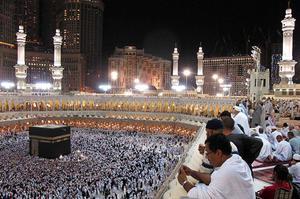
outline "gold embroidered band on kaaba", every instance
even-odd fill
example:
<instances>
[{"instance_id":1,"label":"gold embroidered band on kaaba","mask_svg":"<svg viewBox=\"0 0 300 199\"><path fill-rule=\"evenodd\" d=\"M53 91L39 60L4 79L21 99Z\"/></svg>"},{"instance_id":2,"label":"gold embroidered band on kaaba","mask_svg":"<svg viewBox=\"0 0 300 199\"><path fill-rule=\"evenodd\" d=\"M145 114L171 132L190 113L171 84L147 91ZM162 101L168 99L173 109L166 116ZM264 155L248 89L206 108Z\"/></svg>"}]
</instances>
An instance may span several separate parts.
<instances>
[{"instance_id":1,"label":"gold embroidered band on kaaba","mask_svg":"<svg viewBox=\"0 0 300 199\"><path fill-rule=\"evenodd\" d=\"M42 136L30 135L29 138L33 140L38 140L40 142L49 143L53 143L65 141L70 139L70 134L66 134L68 135L64 135L53 137L46 137Z\"/></svg>"}]
</instances>

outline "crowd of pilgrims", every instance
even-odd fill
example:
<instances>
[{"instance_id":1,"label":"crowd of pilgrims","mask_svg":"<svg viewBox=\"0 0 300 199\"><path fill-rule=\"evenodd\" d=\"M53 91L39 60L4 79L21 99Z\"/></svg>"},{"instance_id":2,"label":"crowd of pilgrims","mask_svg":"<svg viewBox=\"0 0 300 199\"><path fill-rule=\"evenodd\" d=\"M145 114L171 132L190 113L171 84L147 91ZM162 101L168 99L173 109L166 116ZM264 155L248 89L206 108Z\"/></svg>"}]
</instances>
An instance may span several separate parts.
<instances>
[{"instance_id":1,"label":"crowd of pilgrims","mask_svg":"<svg viewBox=\"0 0 300 199\"><path fill-rule=\"evenodd\" d=\"M260 198L265 199L273 199L278 189L283 189L290 194L294 198L300 198L300 130L299 121L291 121L294 119L299 120L299 110L300 100L275 100L267 98L252 104L248 99L237 101L231 112L225 110L219 114L219 118L214 118L206 122L206 142L199 144L198 151L202 156L202 162L196 170L193 170L194 164L184 165L180 168L177 178L178 182L187 193L189 198L230 198L234 199L247 198L251 199L255 198L255 194ZM274 165L273 175L274 183L255 193L253 179L254 175L252 167L259 165ZM289 167L283 166L289 163Z\"/></svg>"},{"instance_id":2,"label":"crowd of pilgrims","mask_svg":"<svg viewBox=\"0 0 300 199\"><path fill-rule=\"evenodd\" d=\"M237 123L242 130L242 132L249 136L256 137L262 140L263 146L257 159L260 161L287 161L291 160L293 154L300 154L300 130L299 126L294 126L288 123L278 124L279 118L289 117L293 117L292 119L300 115L300 100L273 100L269 98L262 101L257 102L256 105L250 108L247 100L242 101L238 101L234 107L233 116L235 123Z\"/></svg>"},{"instance_id":3,"label":"crowd of pilgrims","mask_svg":"<svg viewBox=\"0 0 300 199\"><path fill-rule=\"evenodd\" d=\"M72 153L66 156L61 156L57 159L45 159L34 156L30 156L28 150L29 143L28 132L24 131L16 134L4 133L0 134L0 198L106 198L110 199L133 198L153 198L162 184L170 174L178 162L185 149L192 138L187 136L169 135L161 134L151 135L138 132L118 131L83 128L72 128L71 133L71 141Z\"/></svg>"}]
</instances>

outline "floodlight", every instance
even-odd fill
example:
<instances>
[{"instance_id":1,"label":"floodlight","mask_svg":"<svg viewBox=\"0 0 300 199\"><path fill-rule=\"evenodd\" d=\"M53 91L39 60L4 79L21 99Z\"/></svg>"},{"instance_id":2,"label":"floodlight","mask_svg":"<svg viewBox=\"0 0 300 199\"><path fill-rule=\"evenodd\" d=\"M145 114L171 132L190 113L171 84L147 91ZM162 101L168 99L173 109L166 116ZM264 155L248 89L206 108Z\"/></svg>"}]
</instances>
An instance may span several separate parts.
<instances>
[{"instance_id":1,"label":"floodlight","mask_svg":"<svg viewBox=\"0 0 300 199\"><path fill-rule=\"evenodd\" d=\"M15 87L15 83L14 82L4 81L5 82L1 82L1 87L2 87L7 90L11 89L11 88Z\"/></svg>"},{"instance_id":2,"label":"floodlight","mask_svg":"<svg viewBox=\"0 0 300 199\"><path fill-rule=\"evenodd\" d=\"M137 84L136 86L135 84L135 89L142 92L148 90L149 88L150 87L146 84Z\"/></svg>"},{"instance_id":3,"label":"floodlight","mask_svg":"<svg viewBox=\"0 0 300 199\"><path fill-rule=\"evenodd\" d=\"M186 89L187 88L183 85L180 85L176 86L172 86L172 89L178 92L180 92Z\"/></svg>"},{"instance_id":4,"label":"floodlight","mask_svg":"<svg viewBox=\"0 0 300 199\"><path fill-rule=\"evenodd\" d=\"M36 89L45 90L49 90L52 86L52 84L51 83L43 82L37 82L39 83L35 83L34 86Z\"/></svg>"},{"instance_id":5,"label":"floodlight","mask_svg":"<svg viewBox=\"0 0 300 199\"><path fill-rule=\"evenodd\" d=\"M104 90L102 91L106 92L111 89L111 85L99 85L99 89Z\"/></svg>"},{"instance_id":6,"label":"floodlight","mask_svg":"<svg viewBox=\"0 0 300 199\"><path fill-rule=\"evenodd\" d=\"M118 72L116 71L112 71L111 74L111 78L113 81L117 80L118 76Z\"/></svg>"}]
</instances>

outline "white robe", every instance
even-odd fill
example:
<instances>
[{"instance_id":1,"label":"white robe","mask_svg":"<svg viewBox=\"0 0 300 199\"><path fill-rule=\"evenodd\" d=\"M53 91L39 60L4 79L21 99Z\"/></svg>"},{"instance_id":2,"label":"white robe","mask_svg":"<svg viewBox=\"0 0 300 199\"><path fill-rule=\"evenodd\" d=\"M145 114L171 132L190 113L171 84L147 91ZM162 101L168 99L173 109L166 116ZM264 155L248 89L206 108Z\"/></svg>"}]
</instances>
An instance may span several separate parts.
<instances>
[{"instance_id":1,"label":"white robe","mask_svg":"<svg viewBox=\"0 0 300 199\"><path fill-rule=\"evenodd\" d=\"M275 151L277 149L278 143L277 139L275 138L279 135L283 136L282 135L282 133L276 130L277 131L272 132L271 135L272 135L269 140L272 145L272 147Z\"/></svg>"},{"instance_id":2,"label":"white robe","mask_svg":"<svg viewBox=\"0 0 300 199\"><path fill-rule=\"evenodd\" d=\"M249 124L248 118L244 113L240 112L233 118L236 124L240 124L244 129L245 134L249 136L251 136L251 130Z\"/></svg>"},{"instance_id":3,"label":"white robe","mask_svg":"<svg viewBox=\"0 0 300 199\"><path fill-rule=\"evenodd\" d=\"M236 146L233 142L230 142L231 147L232 149L232 153L234 154L238 154L238 150ZM211 165L207 157L207 155L205 151L204 156L202 160L202 162L208 165ZM208 173L211 173L213 170L214 169L208 169ZM206 170L208 168L203 167L202 170Z\"/></svg>"},{"instance_id":4,"label":"white robe","mask_svg":"<svg viewBox=\"0 0 300 199\"><path fill-rule=\"evenodd\" d=\"M239 155L233 154L231 158L227 159L220 167L215 169L211 176L211 181L209 185L202 184L202 183L198 184L188 192L188 197L191 198L212 199L216 198L220 199L224 198L237 199L255 199L255 194L253 181L249 167L247 164Z\"/></svg>"},{"instance_id":5,"label":"white robe","mask_svg":"<svg viewBox=\"0 0 300 199\"><path fill-rule=\"evenodd\" d=\"M276 151L273 152L273 156L274 156L280 161L286 161L291 160L292 156L292 150L291 146L287 141L283 140L282 141L278 143L276 150Z\"/></svg>"},{"instance_id":6,"label":"white robe","mask_svg":"<svg viewBox=\"0 0 300 199\"><path fill-rule=\"evenodd\" d=\"M300 162L297 162L297 163L288 168L289 169L289 173L292 175L293 179L292 181L295 183L300 183Z\"/></svg>"},{"instance_id":7,"label":"white robe","mask_svg":"<svg viewBox=\"0 0 300 199\"><path fill-rule=\"evenodd\" d=\"M281 131L282 135L286 137L289 137L287 135L289 131L289 127L284 127L286 128L282 128Z\"/></svg>"},{"instance_id":8,"label":"white robe","mask_svg":"<svg viewBox=\"0 0 300 199\"><path fill-rule=\"evenodd\" d=\"M270 142L266 139L262 137L258 136L259 137L255 137L261 139L263 143L263 145L260 152L258 158L257 156L257 160L262 161L263 161L270 155L272 155L272 146Z\"/></svg>"}]
</instances>

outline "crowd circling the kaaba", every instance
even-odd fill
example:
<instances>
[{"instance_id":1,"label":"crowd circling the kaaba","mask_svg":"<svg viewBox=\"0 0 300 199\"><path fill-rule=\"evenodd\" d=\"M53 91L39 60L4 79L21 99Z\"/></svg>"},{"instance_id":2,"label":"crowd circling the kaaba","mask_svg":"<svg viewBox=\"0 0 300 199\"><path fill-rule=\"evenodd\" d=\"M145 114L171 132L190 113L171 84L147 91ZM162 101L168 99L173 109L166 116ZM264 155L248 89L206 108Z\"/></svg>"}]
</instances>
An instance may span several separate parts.
<instances>
[{"instance_id":1,"label":"crowd circling the kaaba","mask_svg":"<svg viewBox=\"0 0 300 199\"><path fill-rule=\"evenodd\" d=\"M72 153L66 156L62 156L57 159L45 159L28 155L28 132L24 131L16 134L6 133L2 133L0 141L0 198L112 198L153 198L156 193L164 181L170 174L178 162L192 137L185 136L160 134L151 135L145 133L120 130L118 131L84 128L72 128L71 141L72 149Z\"/></svg>"}]
</instances>

